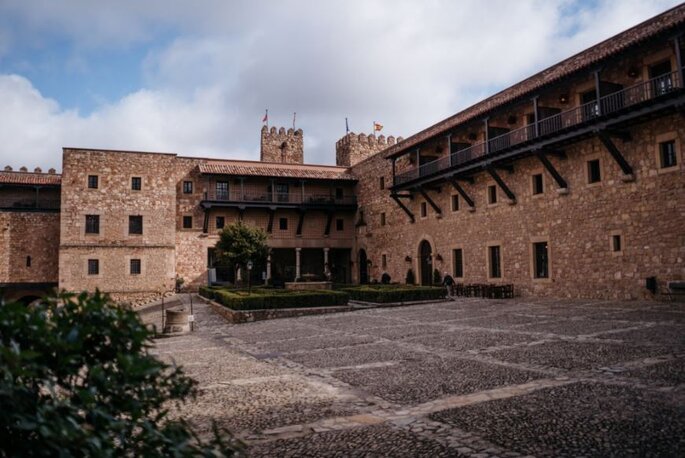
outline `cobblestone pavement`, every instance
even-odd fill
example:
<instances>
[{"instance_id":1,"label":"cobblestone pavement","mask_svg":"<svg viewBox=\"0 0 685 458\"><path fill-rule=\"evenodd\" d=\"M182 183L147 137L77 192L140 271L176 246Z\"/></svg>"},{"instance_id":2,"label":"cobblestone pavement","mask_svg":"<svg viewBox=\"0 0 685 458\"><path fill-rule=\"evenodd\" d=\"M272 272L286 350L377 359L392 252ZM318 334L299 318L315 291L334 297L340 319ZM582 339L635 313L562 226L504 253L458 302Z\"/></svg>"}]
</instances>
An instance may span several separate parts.
<instances>
[{"instance_id":1,"label":"cobblestone pavement","mask_svg":"<svg viewBox=\"0 0 685 458\"><path fill-rule=\"evenodd\" d=\"M579 301L543 299L484 300L472 299L395 308L369 309L347 313L285 319L231 326L195 297L195 331L190 334L158 339L154 351L166 360L183 366L200 384L200 397L182 408L181 414L202 432L209 432L212 419L233 431L247 444L252 457L298 456L439 457L598 456L685 456L685 305L647 302ZM159 306L140 310L146 322L156 322L161 317ZM176 297L176 306L188 306L189 296Z\"/></svg>"}]
</instances>

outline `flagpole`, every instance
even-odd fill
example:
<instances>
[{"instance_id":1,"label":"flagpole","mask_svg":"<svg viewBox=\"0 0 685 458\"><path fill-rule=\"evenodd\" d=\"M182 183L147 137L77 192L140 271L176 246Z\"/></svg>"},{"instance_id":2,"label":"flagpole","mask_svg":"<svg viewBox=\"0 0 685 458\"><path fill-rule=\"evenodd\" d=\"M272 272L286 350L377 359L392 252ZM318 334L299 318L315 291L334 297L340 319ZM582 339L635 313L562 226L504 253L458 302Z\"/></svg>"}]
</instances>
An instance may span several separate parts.
<instances>
[{"instance_id":1,"label":"flagpole","mask_svg":"<svg viewBox=\"0 0 685 458\"><path fill-rule=\"evenodd\" d=\"M346 126L346 134L349 134L349 128L348 119L346 116L345 120Z\"/></svg>"},{"instance_id":2,"label":"flagpole","mask_svg":"<svg viewBox=\"0 0 685 458\"><path fill-rule=\"evenodd\" d=\"M294 112L293 115L293 130L295 130L296 126L296 112Z\"/></svg>"}]
</instances>

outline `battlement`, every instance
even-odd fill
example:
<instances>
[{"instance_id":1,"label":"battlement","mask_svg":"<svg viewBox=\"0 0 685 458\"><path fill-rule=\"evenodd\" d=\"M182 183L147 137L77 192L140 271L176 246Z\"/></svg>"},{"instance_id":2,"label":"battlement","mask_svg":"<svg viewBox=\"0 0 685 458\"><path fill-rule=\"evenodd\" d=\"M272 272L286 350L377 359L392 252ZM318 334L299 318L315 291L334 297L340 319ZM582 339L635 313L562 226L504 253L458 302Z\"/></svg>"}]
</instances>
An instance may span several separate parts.
<instances>
[{"instance_id":1,"label":"battlement","mask_svg":"<svg viewBox=\"0 0 685 458\"><path fill-rule=\"evenodd\" d=\"M352 166L378 152L403 140L403 137L386 136L382 135L376 137L372 134L365 134L363 133L357 134L350 132L336 142L336 164L339 166Z\"/></svg>"},{"instance_id":2,"label":"battlement","mask_svg":"<svg viewBox=\"0 0 685 458\"><path fill-rule=\"evenodd\" d=\"M260 161L267 162L293 163L302 164L304 161L304 156L303 133L302 129L290 129L263 126L261 130Z\"/></svg>"}]
</instances>

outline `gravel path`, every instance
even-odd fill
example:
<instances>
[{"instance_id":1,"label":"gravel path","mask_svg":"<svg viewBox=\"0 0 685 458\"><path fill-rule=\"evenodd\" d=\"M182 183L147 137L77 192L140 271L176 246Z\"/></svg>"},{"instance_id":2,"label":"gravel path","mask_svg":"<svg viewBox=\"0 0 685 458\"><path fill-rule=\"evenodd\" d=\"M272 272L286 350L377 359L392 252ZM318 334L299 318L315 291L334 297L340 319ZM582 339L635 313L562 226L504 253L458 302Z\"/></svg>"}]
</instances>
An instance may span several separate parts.
<instances>
[{"instance_id":1,"label":"gravel path","mask_svg":"<svg viewBox=\"0 0 685 458\"><path fill-rule=\"evenodd\" d=\"M174 413L195 424L202 434L210 431L212 420L232 430L248 444L251 456L371 457L458 456L483 457L558 456L685 456L685 306L650 302L586 301L543 299L488 300L471 298L459 301L230 325L195 297L195 332L157 340L154 351L163 359L183 366L200 383L200 396ZM160 308L154 304L139 311L148 323L160 322ZM188 307L189 295L168 299L177 307Z\"/></svg>"}]
</instances>

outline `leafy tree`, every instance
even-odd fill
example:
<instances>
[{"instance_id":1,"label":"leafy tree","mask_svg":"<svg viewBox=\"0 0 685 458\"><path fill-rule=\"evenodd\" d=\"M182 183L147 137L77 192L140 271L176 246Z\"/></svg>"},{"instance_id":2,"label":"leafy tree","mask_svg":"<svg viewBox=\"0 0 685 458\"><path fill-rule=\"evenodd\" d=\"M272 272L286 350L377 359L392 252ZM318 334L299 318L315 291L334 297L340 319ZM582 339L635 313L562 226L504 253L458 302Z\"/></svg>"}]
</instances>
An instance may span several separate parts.
<instances>
[{"instance_id":1,"label":"leafy tree","mask_svg":"<svg viewBox=\"0 0 685 458\"><path fill-rule=\"evenodd\" d=\"M407 271L405 279L405 283L408 284L412 285L415 284L415 276L412 269L411 268Z\"/></svg>"},{"instance_id":2,"label":"leafy tree","mask_svg":"<svg viewBox=\"0 0 685 458\"><path fill-rule=\"evenodd\" d=\"M215 246L218 261L221 265L234 267L236 270L241 267L245 270L248 261L252 261L257 266L262 265L268 255L267 234L263 229L248 226L239 221L225 226L219 234L220 237Z\"/></svg>"},{"instance_id":3,"label":"leafy tree","mask_svg":"<svg viewBox=\"0 0 685 458\"><path fill-rule=\"evenodd\" d=\"M64 294L57 298L49 298L29 307L16 303L0 304L0 457L15 456L166 456L189 457L230 456L240 453L240 446L226 433L215 428L212 437L206 441L201 440L183 420L173 420L168 415L168 409L175 406L179 409L185 400L196 395L196 382L186 376L180 368L168 366L149 354L151 333L140 320L135 312L115 306L108 297L96 292L93 296L86 293L77 296Z\"/></svg>"}]
</instances>

